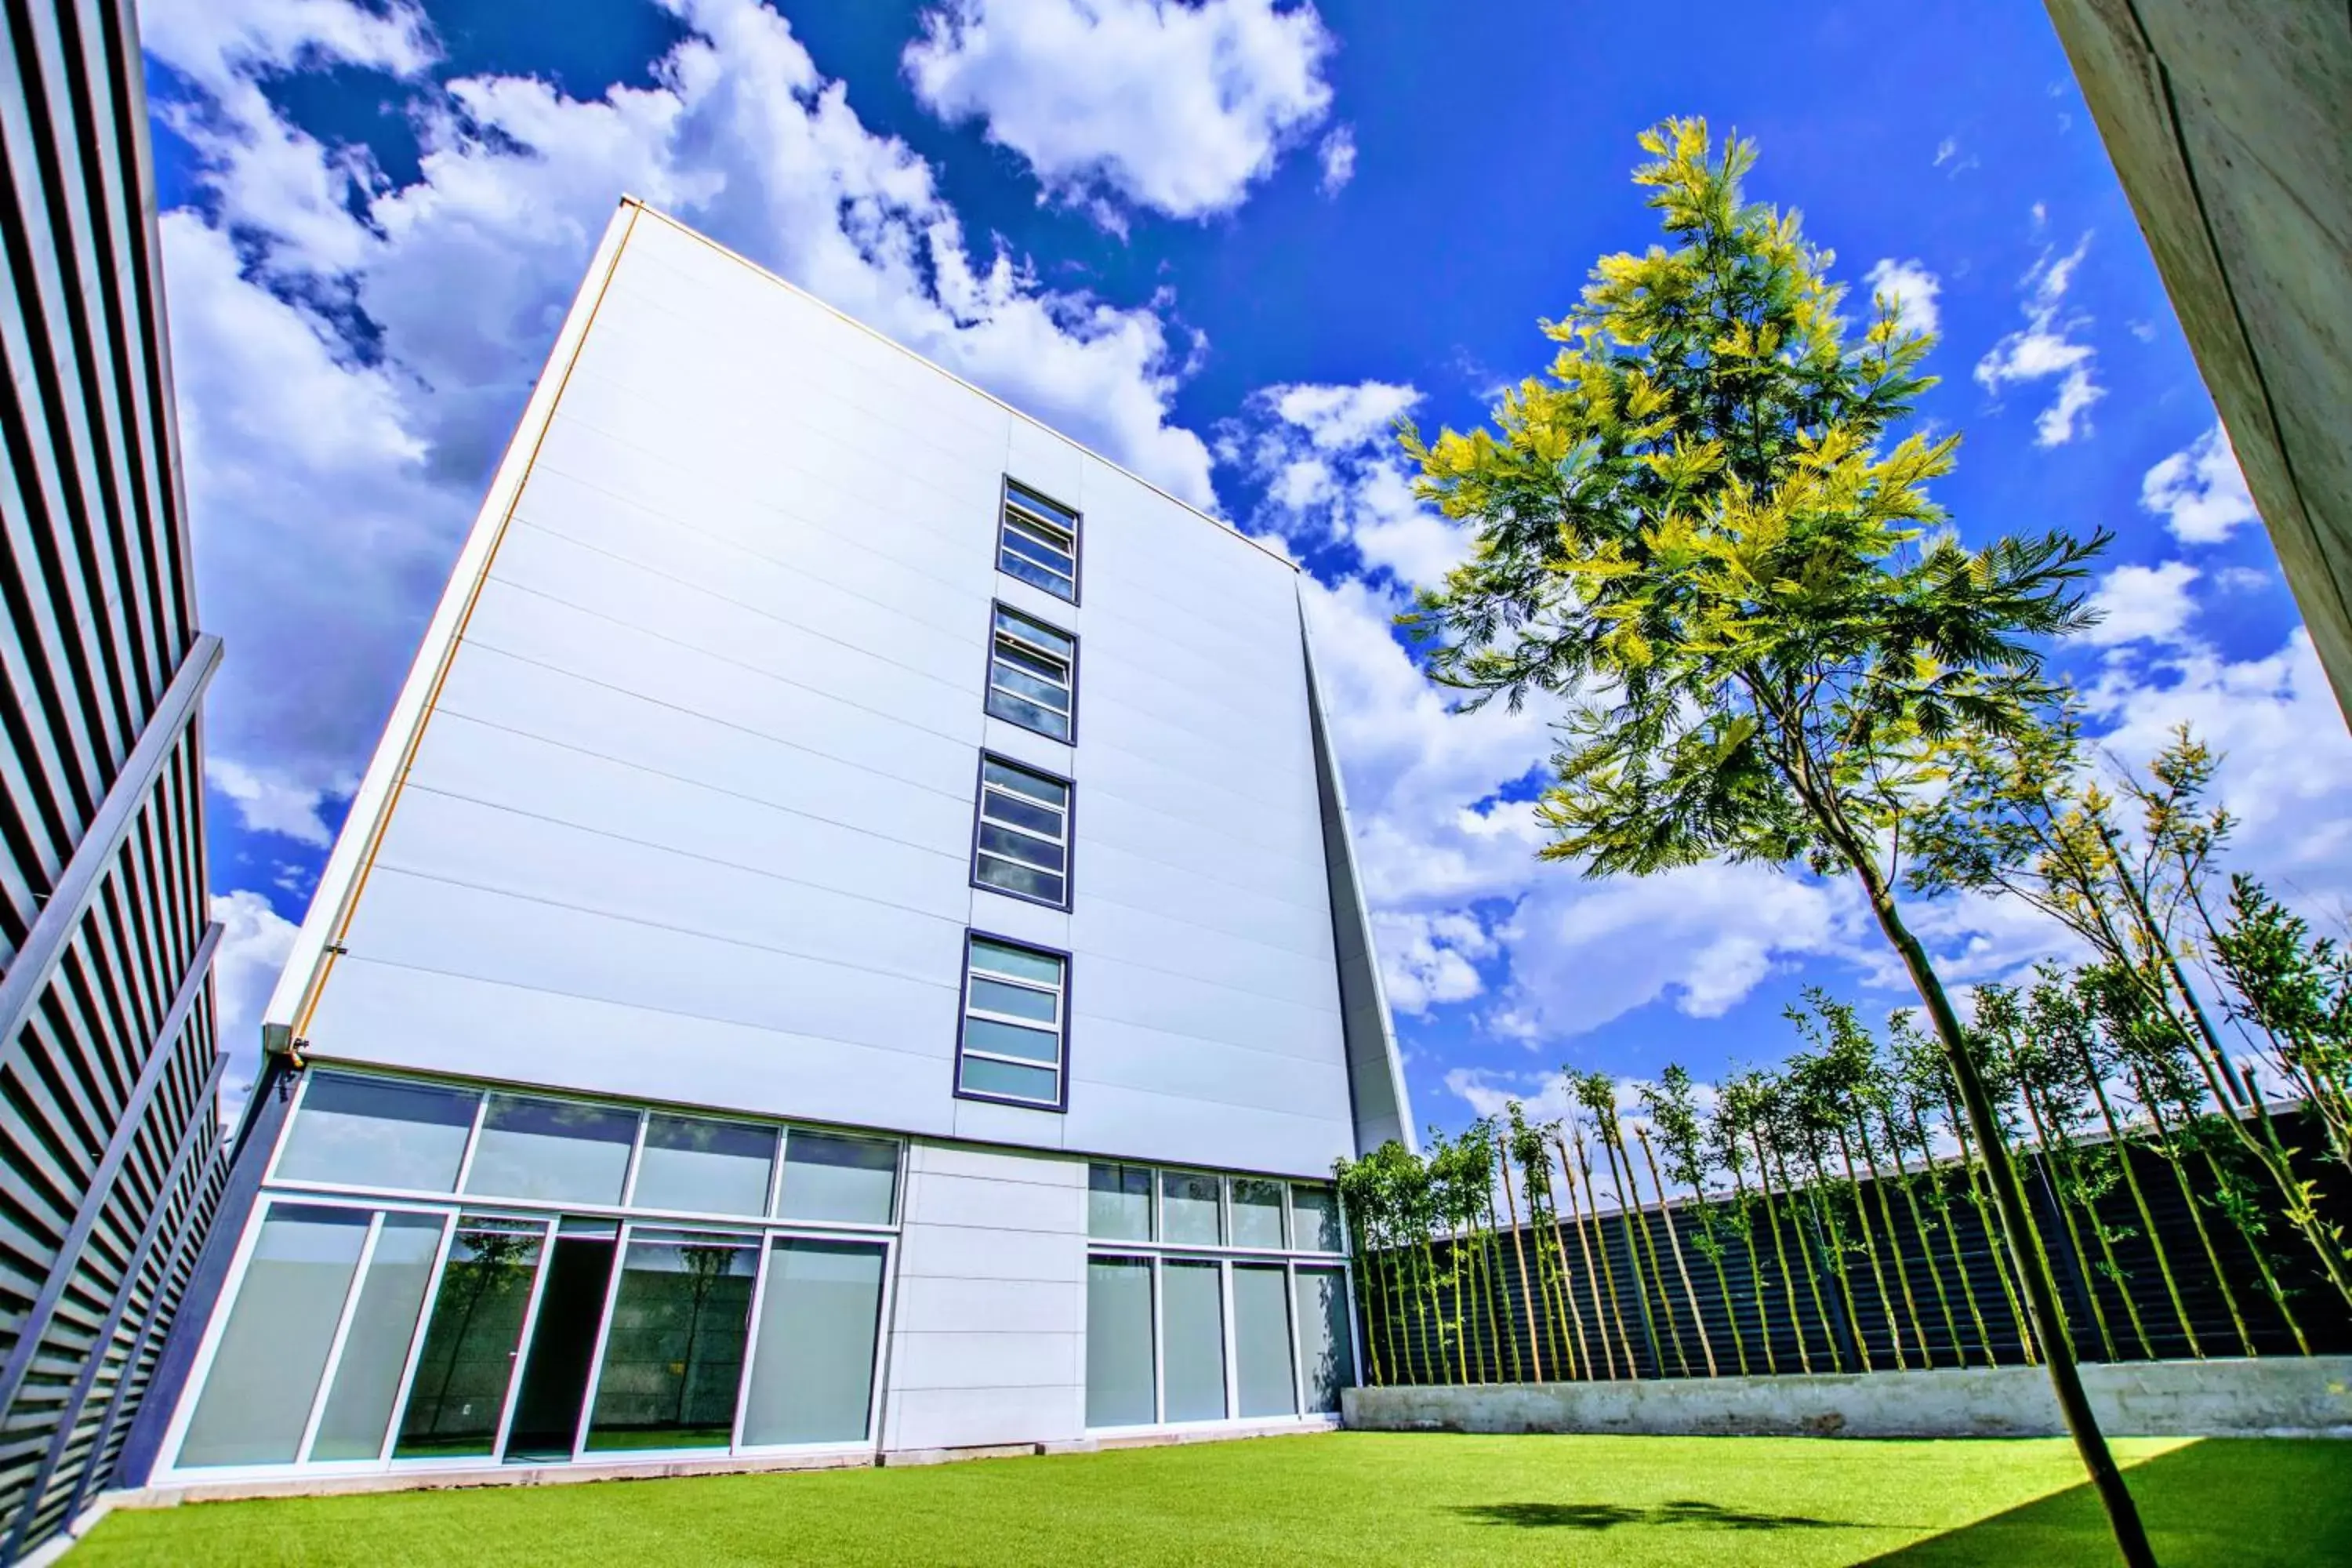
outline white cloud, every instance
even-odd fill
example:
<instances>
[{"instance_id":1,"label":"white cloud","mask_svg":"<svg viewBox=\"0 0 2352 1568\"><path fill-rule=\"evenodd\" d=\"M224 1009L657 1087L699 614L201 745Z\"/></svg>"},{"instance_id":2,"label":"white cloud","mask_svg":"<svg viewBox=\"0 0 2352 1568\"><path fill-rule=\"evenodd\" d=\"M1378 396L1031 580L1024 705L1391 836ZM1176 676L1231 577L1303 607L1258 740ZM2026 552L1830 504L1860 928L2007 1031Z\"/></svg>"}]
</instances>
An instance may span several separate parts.
<instances>
[{"instance_id":1,"label":"white cloud","mask_svg":"<svg viewBox=\"0 0 2352 1568\"><path fill-rule=\"evenodd\" d=\"M633 191L1193 502L1213 501L1206 446L1169 418L1170 402L1198 346L1157 312L1044 286L1019 258L974 254L922 158L866 127L775 13L752 0L670 0L689 35L651 67L651 82L582 100L537 78L475 77L436 87L417 79L435 53L429 29L415 9L309 0L148 0L146 47L203 96L161 108L195 149L205 205L165 215L162 226L198 580L207 626L225 634L230 657L208 704L215 775L257 828L315 842L320 805L349 784L377 732L456 546L617 196ZM324 147L281 119L259 88L265 78L339 64L411 79L423 177L397 189L359 152Z\"/></svg>"},{"instance_id":2,"label":"white cloud","mask_svg":"<svg viewBox=\"0 0 2352 1568\"><path fill-rule=\"evenodd\" d=\"M2143 508L2164 518L2169 532L2185 543L2210 544L2224 542L2238 526L2256 520L2258 515L2223 426L2217 424L2188 447L2167 458L2147 470L2140 490Z\"/></svg>"},{"instance_id":3,"label":"white cloud","mask_svg":"<svg viewBox=\"0 0 2352 1568\"><path fill-rule=\"evenodd\" d=\"M1933 161L1934 166L1941 166L1954 159L1958 154L1959 145L1956 137L1948 136L1939 142Z\"/></svg>"},{"instance_id":4,"label":"white cloud","mask_svg":"<svg viewBox=\"0 0 2352 1568\"><path fill-rule=\"evenodd\" d=\"M1352 128L1343 124L1329 132L1318 145L1318 156L1321 171L1320 189L1327 195L1334 195L1349 183L1354 174L1358 153Z\"/></svg>"},{"instance_id":5,"label":"white cloud","mask_svg":"<svg viewBox=\"0 0 2352 1568\"><path fill-rule=\"evenodd\" d=\"M1435 584L1469 552L1468 534L1414 497L1410 468L1391 430L1395 420L1418 404L1422 394L1409 385L1370 381L1352 384L1297 384L1267 387L1251 395L1244 420L1223 432L1219 454L1265 486L1265 504L1251 521L1255 531L1278 535L1297 550L1334 545L1351 550L1369 572L1387 574L1400 584Z\"/></svg>"},{"instance_id":6,"label":"white cloud","mask_svg":"<svg viewBox=\"0 0 2352 1568\"><path fill-rule=\"evenodd\" d=\"M2002 337L1975 367L1975 378L1989 392L1997 395L2007 386L2055 379L2057 394L2036 419L2036 443L2043 447L2055 447L2089 434L2088 408L2105 395L2094 377L2095 350L2074 335L2088 327L2088 318L2078 313L2062 319L2061 310L2074 270L2084 258L2091 237L2086 233L2072 252L2061 258L2047 249L2021 282L2027 326Z\"/></svg>"},{"instance_id":7,"label":"white cloud","mask_svg":"<svg viewBox=\"0 0 2352 1568\"><path fill-rule=\"evenodd\" d=\"M214 896L210 907L211 918L224 927L214 966L217 1045L232 1058L223 1096L231 1107L241 1102L255 1079L260 1054L260 1023L267 999L291 950L297 926L276 913L266 896L257 891L242 889Z\"/></svg>"},{"instance_id":8,"label":"white cloud","mask_svg":"<svg viewBox=\"0 0 2352 1568\"><path fill-rule=\"evenodd\" d=\"M2249 566L2233 566L2224 568L2214 576L2218 586L2233 593L2249 593L2265 588L2273 582L2273 574L2262 569Z\"/></svg>"},{"instance_id":9,"label":"white cloud","mask_svg":"<svg viewBox=\"0 0 2352 1568\"><path fill-rule=\"evenodd\" d=\"M1108 197L1179 217L1200 217L1232 209L1327 114L1332 95L1322 71L1334 43L1311 4L1279 7L1271 0L951 0L923 16L923 31L901 58L917 99L949 123L980 119L989 140L1024 157L1049 195L1087 204L1116 223ZM1327 147L1324 179L1330 189L1332 165Z\"/></svg>"},{"instance_id":10,"label":"white cloud","mask_svg":"<svg viewBox=\"0 0 2352 1568\"><path fill-rule=\"evenodd\" d=\"M1386 994L1393 1010L1415 1016L1425 1016L1433 1005L1465 1001L1481 994L1486 987L1475 961L1495 957L1499 949L1493 936L1475 915L1465 911L1434 912L1399 910L1375 916L1375 944L1381 957Z\"/></svg>"},{"instance_id":11,"label":"white cloud","mask_svg":"<svg viewBox=\"0 0 2352 1568\"><path fill-rule=\"evenodd\" d=\"M1941 288L1940 280L1917 259L1898 260L1890 258L1878 260L1865 277L1874 295L1888 297L1895 305L1906 327L1931 334L1937 331L1940 319L1937 300Z\"/></svg>"},{"instance_id":12,"label":"white cloud","mask_svg":"<svg viewBox=\"0 0 2352 1568\"><path fill-rule=\"evenodd\" d=\"M2114 647L2135 641L2170 642L2179 639L2196 608L2188 590L2201 574L2183 562L2168 561L2154 566L2121 565L2104 575L2087 603L2102 617L2096 625L2078 635L2081 640L2093 646Z\"/></svg>"}]
</instances>

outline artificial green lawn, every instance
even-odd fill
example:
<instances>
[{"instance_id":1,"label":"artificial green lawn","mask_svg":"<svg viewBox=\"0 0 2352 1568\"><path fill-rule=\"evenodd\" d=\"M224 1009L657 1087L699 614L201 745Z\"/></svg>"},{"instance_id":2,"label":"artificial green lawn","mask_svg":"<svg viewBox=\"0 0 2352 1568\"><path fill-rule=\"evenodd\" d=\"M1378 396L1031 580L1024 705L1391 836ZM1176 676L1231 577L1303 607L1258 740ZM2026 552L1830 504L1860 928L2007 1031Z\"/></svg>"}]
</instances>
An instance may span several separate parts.
<instances>
[{"instance_id":1,"label":"artificial green lawn","mask_svg":"<svg viewBox=\"0 0 2352 1568\"><path fill-rule=\"evenodd\" d=\"M941 1466L206 1504L110 1514L68 1559L68 1568L128 1564L251 1568L270 1564L565 1564L944 1563L984 1565L1255 1563L1832 1564L2032 1564L2041 1568L2115 1561L2069 1445L2054 1440L1908 1442L1805 1439L1343 1434ZM2242 1440L2119 1442L2165 1568L2352 1563L2352 1442Z\"/></svg>"}]
</instances>

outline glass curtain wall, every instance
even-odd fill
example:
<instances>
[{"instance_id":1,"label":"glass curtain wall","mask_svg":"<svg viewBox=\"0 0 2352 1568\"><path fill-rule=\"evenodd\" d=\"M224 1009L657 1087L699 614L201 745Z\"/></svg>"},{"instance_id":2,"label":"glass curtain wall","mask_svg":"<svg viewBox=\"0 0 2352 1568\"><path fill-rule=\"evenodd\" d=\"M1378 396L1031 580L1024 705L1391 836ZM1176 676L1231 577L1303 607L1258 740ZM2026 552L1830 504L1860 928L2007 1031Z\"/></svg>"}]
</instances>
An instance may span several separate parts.
<instances>
[{"instance_id":1,"label":"glass curtain wall","mask_svg":"<svg viewBox=\"0 0 2352 1568\"><path fill-rule=\"evenodd\" d=\"M1327 1184L1097 1163L1088 1172L1087 1426L1099 1429L1320 1415L1338 1411L1340 1390L1354 1382L1355 1359L1344 1237L1336 1194Z\"/></svg>"},{"instance_id":2,"label":"glass curtain wall","mask_svg":"<svg viewBox=\"0 0 2352 1568\"><path fill-rule=\"evenodd\" d=\"M896 1141L317 1071L304 1086L174 1449L174 1469L558 1462L620 1452L714 1451L868 1441L901 1148ZM350 1191L362 1181L405 1189L402 1197Z\"/></svg>"}]
</instances>

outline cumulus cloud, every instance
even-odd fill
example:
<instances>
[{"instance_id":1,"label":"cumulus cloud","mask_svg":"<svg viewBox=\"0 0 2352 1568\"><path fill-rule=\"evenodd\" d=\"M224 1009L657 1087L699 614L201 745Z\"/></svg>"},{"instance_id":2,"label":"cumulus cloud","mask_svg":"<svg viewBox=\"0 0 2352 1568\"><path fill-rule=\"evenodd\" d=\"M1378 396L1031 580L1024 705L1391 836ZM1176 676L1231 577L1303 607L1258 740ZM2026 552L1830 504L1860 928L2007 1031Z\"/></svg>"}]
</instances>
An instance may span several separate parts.
<instances>
[{"instance_id":1,"label":"cumulus cloud","mask_svg":"<svg viewBox=\"0 0 2352 1568\"><path fill-rule=\"evenodd\" d=\"M268 997L291 950L298 927L275 912L265 896L250 889L214 896L210 907L211 918L224 927L213 970L216 1016L216 1042L232 1058L223 1096L232 1106L242 1100L256 1078L260 1054L260 1023Z\"/></svg>"},{"instance_id":2,"label":"cumulus cloud","mask_svg":"<svg viewBox=\"0 0 2352 1568\"><path fill-rule=\"evenodd\" d=\"M903 52L902 66L918 100L950 124L980 120L988 140L1023 156L1048 195L1088 205L1116 225L1118 203L1192 219L1233 209L1326 116L1333 95L1322 73L1334 43L1311 4L1280 6L1272 0L952 0L923 16L923 32ZM1350 138L1335 184L1332 142L1326 142L1323 163L1326 189L1343 184L1353 156Z\"/></svg>"},{"instance_id":3,"label":"cumulus cloud","mask_svg":"<svg viewBox=\"0 0 2352 1568\"><path fill-rule=\"evenodd\" d=\"M1251 395L1244 416L1221 432L1219 455L1264 487L1265 503L1250 521L1254 531L1280 537L1296 551L1337 547L1351 554L1364 570L1406 586L1436 583L1468 553L1467 533L1415 498L1408 465L1391 433L1395 420L1419 404L1421 394L1410 385L1370 381L1352 384L1293 384L1264 388Z\"/></svg>"},{"instance_id":4,"label":"cumulus cloud","mask_svg":"<svg viewBox=\"0 0 2352 1568\"><path fill-rule=\"evenodd\" d=\"M2088 605L2101 616L2097 624L2078 635L2082 641L2098 647L2114 647L2136 641L2171 642L2180 637L2196 608L2189 589L2201 574L2183 562L2168 561L2151 566L2126 564L2106 573L2089 597Z\"/></svg>"},{"instance_id":5,"label":"cumulus cloud","mask_svg":"<svg viewBox=\"0 0 2352 1568\"><path fill-rule=\"evenodd\" d=\"M2085 256L2091 237L2086 233L2072 251L2062 257L2047 249L2021 282L2026 326L2002 337L1975 367L1975 378L1989 393L1998 395L2007 387L2054 380L2057 390L2036 419L2036 444L2048 448L2089 434L2088 410L2105 394L2095 379L2095 350L2075 335L2088 328L2088 318L2079 314L2061 315L2074 270Z\"/></svg>"},{"instance_id":6,"label":"cumulus cloud","mask_svg":"<svg viewBox=\"0 0 2352 1568\"><path fill-rule=\"evenodd\" d=\"M1462 910L1441 912L1394 910L1379 913L1374 919L1376 947L1381 956L1386 994L1394 1011L1424 1016L1433 1005L1465 1001L1481 994L1486 985L1476 962L1494 957L1499 950L1493 935L1475 914Z\"/></svg>"},{"instance_id":7,"label":"cumulus cloud","mask_svg":"<svg viewBox=\"0 0 2352 1568\"><path fill-rule=\"evenodd\" d=\"M2164 519L2168 531L2184 543L2208 544L2224 542L2239 526L2256 520L2258 515L2224 428L2218 423L2189 447L2166 458L2148 469L2141 486L2141 505Z\"/></svg>"},{"instance_id":8,"label":"cumulus cloud","mask_svg":"<svg viewBox=\"0 0 2352 1568\"><path fill-rule=\"evenodd\" d=\"M688 34L651 66L650 83L580 100L535 77L432 79L433 35L414 7L305 0L151 0L142 9L148 50L177 77L158 104L195 152L203 205L165 215L162 225L198 573L207 626L225 634L232 653L208 704L215 781L256 828L316 843L325 804L349 784L378 731L449 561L618 195L631 191L770 266L828 300L1200 505L1213 501L1207 447L1169 418L1170 401L1198 345L1148 304L1131 307L1043 285L1023 258L974 250L924 159L867 129L775 12L754 0L670 0ZM266 79L326 68L372 72L404 93L421 143L421 179L395 187L360 149L325 147L287 121L260 89Z\"/></svg>"},{"instance_id":9,"label":"cumulus cloud","mask_svg":"<svg viewBox=\"0 0 2352 1568\"><path fill-rule=\"evenodd\" d=\"M1890 258L1878 260L1865 277L1874 297L1885 297L1895 305L1906 328L1932 334L1938 331L1940 319L1937 300L1942 286L1938 278L1916 258L1899 260Z\"/></svg>"}]
</instances>

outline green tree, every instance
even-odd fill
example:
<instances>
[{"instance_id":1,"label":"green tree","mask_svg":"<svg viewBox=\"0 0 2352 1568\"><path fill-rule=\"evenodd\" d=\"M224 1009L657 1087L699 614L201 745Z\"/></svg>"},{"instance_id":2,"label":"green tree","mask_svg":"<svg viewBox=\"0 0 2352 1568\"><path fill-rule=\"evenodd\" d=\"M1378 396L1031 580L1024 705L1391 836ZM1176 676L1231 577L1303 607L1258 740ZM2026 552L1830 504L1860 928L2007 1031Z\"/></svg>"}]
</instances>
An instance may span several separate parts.
<instances>
[{"instance_id":1,"label":"green tree","mask_svg":"<svg viewBox=\"0 0 2352 1568\"><path fill-rule=\"evenodd\" d=\"M1950 468L1958 437L1913 433L1883 447L1930 381L1918 368L1932 342L1882 299L1857 343L1848 344L1827 255L1803 238L1798 218L1742 196L1755 151L1735 137L1717 146L1702 120L1671 120L1642 136L1652 160L1635 172L1669 243L1601 259L1578 307L1543 331L1561 346L1548 373L1506 394L1490 429L1402 438L1423 470L1419 493L1475 531L1475 552L1409 615L1436 679L1468 692L1465 706L1545 692L1564 707L1554 779L1538 809L1554 839L1541 852L1595 875L1649 874L1718 859L1850 875L1916 987L1972 1122L1990 1131L1994 1118L1960 1021L1899 896L1906 832L1955 738L2029 728L2050 698L2041 644L2090 623L2077 584L2103 540L2003 538L1972 551L1948 532L1924 486ZM2153 1562L2127 1489L2096 1425L2062 1334L2042 1333L2055 1392L2128 1563ZM1980 1136L1991 1185L2015 1237L2031 1222L2005 1143ZM2055 1287L2037 1258L2021 1260L2028 1301L2040 1324L2056 1321Z\"/></svg>"}]
</instances>

